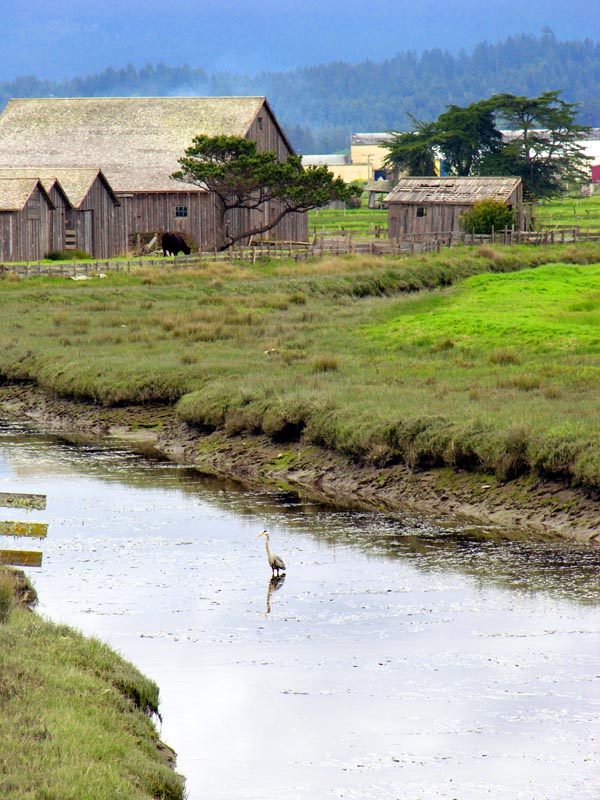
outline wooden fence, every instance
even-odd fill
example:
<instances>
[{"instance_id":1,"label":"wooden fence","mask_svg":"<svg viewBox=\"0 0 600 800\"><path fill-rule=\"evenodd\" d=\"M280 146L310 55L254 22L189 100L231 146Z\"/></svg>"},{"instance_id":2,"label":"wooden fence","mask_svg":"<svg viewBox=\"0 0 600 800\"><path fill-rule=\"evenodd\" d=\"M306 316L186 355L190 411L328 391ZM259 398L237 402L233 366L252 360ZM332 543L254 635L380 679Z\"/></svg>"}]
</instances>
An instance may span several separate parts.
<instances>
[{"instance_id":1,"label":"wooden fence","mask_svg":"<svg viewBox=\"0 0 600 800\"><path fill-rule=\"evenodd\" d=\"M48 523L17 521L10 521L0 520L0 535L12 537L45 538L47 535ZM44 510L46 506L46 496L33 494L0 492L0 507ZM29 550L12 550L0 549L0 565L42 567L42 552Z\"/></svg>"},{"instance_id":2,"label":"wooden fence","mask_svg":"<svg viewBox=\"0 0 600 800\"><path fill-rule=\"evenodd\" d=\"M264 259L292 259L298 261L315 258L353 254L370 255L408 255L439 250L445 247L496 244L509 246L519 244L539 245L548 244L568 244L584 241L600 241L600 229L575 227L548 227L537 231L524 231L506 230L486 235L455 232L405 235L402 239L388 239L386 229L378 227L368 231L338 231L315 233L309 242L287 242L259 241L246 245L239 245L225 251L205 251L187 256L121 259L110 261L87 260L83 262L63 263L0 264L0 274L15 273L21 277L54 276L81 280L104 275L110 272L125 272L168 265L195 268L207 263L237 263L253 264Z\"/></svg>"}]
</instances>

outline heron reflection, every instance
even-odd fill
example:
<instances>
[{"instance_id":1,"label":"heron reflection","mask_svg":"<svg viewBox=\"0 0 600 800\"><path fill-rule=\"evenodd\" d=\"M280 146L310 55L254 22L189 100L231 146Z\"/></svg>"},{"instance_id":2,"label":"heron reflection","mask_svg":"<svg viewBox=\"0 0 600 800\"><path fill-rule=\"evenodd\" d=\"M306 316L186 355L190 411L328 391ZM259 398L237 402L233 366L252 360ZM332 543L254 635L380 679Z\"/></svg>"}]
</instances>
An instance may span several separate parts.
<instances>
[{"instance_id":1,"label":"heron reflection","mask_svg":"<svg viewBox=\"0 0 600 800\"><path fill-rule=\"evenodd\" d=\"M269 582L267 596L266 609L266 613L269 614L271 610L271 597L272 593L278 590L282 587L286 577L284 573L283 575L272 576Z\"/></svg>"}]
</instances>

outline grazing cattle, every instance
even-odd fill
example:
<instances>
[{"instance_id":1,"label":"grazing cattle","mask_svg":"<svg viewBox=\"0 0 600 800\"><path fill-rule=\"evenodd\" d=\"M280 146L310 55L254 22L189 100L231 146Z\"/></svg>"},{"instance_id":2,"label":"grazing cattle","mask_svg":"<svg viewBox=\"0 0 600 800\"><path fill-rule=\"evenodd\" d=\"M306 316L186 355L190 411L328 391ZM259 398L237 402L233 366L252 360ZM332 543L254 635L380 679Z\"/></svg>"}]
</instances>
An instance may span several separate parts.
<instances>
[{"instance_id":1,"label":"grazing cattle","mask_svg":"<svg viewBox=\"0 0 600 800\"><path fill-rule=\"evenodd\" d=\"M183 237L179 233L173 232L166 232L162 234L161 243L164 256L171 255L175 256L181 252L188 256L191 252L190 248L186 243Z\"/></svg>"}]
</instances>

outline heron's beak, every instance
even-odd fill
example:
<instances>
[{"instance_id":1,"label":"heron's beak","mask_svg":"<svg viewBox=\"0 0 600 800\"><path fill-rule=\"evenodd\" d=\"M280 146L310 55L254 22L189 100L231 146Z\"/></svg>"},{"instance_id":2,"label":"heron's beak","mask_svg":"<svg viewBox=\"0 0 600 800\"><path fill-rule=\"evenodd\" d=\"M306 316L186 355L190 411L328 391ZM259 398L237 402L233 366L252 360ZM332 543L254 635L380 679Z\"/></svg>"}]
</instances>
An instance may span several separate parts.
<instances>
[{"instance_id":1,"label":"heron's beak","mask_svg":"<svg viewBox=\"0 0 600 800\"><path fill-rule=\"evenodd\" d=\"M267 532L266 530L265 530L258 534L257 534L256 538L258 538L268 533Z\"/></svg>"}]
</instances>

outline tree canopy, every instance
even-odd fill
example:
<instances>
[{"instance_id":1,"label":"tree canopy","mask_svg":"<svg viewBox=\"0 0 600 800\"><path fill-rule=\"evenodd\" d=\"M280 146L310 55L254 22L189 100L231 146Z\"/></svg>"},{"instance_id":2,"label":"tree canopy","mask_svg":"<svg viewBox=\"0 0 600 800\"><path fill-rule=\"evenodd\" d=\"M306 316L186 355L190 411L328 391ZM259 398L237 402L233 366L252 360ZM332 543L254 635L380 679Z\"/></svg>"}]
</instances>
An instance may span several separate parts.
<instances>
[{"instance_id":1,"label":"tree canopy","mask_svg":"<svg viewBox=\"0 0 600 800\"><path fill-rule=\"evenodd\" d=\"M361 190L336 177L324 166L302 167L301 156L291 155L281 162L274 151L258 151L256 142L242 137L198 135L185 151L185 155L178 160L181 168L171 176L176 180L184 181L207 189L216 196L224 249L243 239L266 232L274 227L289 213L306 211L324 205L333 200L347 200ZM256 210L264 208L275 200L277 211L266 222L254 224L249 229L231 232L228 215L234 209Z\"/></svg>"},{"instance_id":2,"label":"tree canopy","mask_svg":"<svg viewBox=\"0 0 600 800\"><path fill-rule=\"evenodd\" d=\"M577 105L560 99L560 91L545 92L535 98L505 94L498 94L463 108L452 105L433 122L425 123L414 120L415 130L408 133L394 133L387 147L386 165L412 175L435 174L433 166L436 157L443 163L449 174L461 176L476 175L514 175L522 178L525 196L537 198L559 194L567 182L585 179L587 157L578 141L590 129L575 122Z\"/></svg>"}]
</instances>

